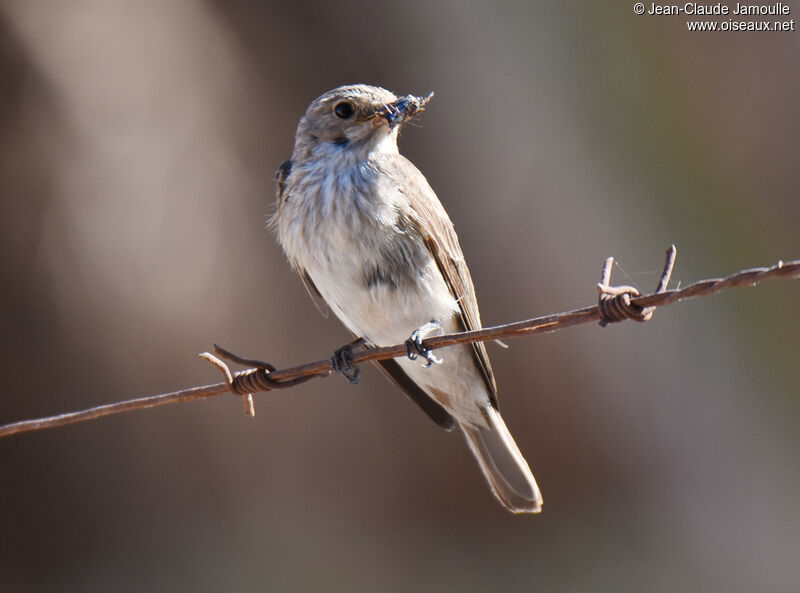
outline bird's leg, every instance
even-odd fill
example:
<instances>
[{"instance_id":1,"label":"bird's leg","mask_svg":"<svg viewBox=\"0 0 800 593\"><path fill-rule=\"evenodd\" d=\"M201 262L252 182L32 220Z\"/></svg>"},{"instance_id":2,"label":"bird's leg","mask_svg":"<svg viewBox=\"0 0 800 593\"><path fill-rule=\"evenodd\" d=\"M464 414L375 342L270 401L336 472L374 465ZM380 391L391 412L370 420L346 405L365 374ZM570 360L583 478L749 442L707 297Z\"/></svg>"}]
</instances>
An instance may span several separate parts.
<instances>
[{"instance_id":1,"label":"bird's leg","mask_svg":"<svg viewBox=\"0 0 800 593\"><path fill-rule=\"evenodd\" d=\"M365 344L365 340L361 337L352 342L334 351L330 359L330 363L334 370L340 373L352 384L358 384L360 375L360 369L352 363L351 359L352 353L354 349Z\"/></svg>"},{"instance_id":2,"label":"bird's leg","mask_svg":"<svg viewBox=\"0 0 800 593\"><path fill-rule=\"evenodd\" d=\"M433 364L442 364L442 359L436 357L430 349L425 349L422 343L425 339L436 334L441 334L443 330L441 324L435 321L432 321L425 324L413 332L410 337L405 343L409 359L415 360L419 355L426 359L425 368L429 368Z\"/></svg>"}]
</instances>

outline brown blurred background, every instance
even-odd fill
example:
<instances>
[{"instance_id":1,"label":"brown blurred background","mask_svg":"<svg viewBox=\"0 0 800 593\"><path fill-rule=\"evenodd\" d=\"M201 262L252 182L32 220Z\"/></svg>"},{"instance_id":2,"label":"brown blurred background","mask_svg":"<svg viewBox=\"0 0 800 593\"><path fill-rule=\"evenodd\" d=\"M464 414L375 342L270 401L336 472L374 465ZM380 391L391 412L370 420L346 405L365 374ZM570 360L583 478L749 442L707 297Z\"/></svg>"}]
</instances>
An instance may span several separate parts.
<instances>
[{"instance_id":1,"label":"brown blurred background","mask_svg":"<svg viewBox=\"0 0 800 593\"><path fill-rule=\"evenodd\" d=\"M313 98L339 84L367 81L403 93L437 93L427 112L401 139L401 150L424 171L456 223L488 324L590 305L604 257L616 255L615 281L654 288L667 245L680 248L675 280L682 283L800 256L800 33L687 33L684 17L635 16L630 2L317 2L72 0L5 0L0 3L0 271L1 423L218 381L218 374L195 356L216 341L238 352L285 365L320 359L350 338L337 322L320 318L264 224L274 205L273 170L291 153L295 123ZM173 591L636 591L797 592L800 585L800 392L798 283L780 282L664 308L650 324L578 328L511 342L509 351L491 347L505 418L540 481L546 502L541 517L508 516L490 495L461 435L442 432L370 367L355 389L339 376L256 398L257 419L245 418L240 402L229 397L138 412L0 440L0 591Z\"/></svg>"}]
</instances>

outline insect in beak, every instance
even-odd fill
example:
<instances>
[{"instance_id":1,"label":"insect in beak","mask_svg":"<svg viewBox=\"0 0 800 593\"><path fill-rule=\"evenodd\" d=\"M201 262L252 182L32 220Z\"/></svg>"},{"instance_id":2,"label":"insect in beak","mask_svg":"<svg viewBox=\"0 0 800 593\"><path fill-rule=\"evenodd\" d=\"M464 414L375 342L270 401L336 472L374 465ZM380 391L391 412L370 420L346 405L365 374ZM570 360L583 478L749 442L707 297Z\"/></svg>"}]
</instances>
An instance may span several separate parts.
<instances>
[{"instance_id":1,"label":"insect in beak","mask_svg":"<svg viewBox=\"0 0 800 593\"><path fill-rule=\"evenodd\" d=\"M423 110L425 106L435 94L432 91L427 97L421 97L410 95L402 97L393 103L386 105L374 114L379 118L390 127L394 127L407 121Z\"/></svg>"}]
</instances>

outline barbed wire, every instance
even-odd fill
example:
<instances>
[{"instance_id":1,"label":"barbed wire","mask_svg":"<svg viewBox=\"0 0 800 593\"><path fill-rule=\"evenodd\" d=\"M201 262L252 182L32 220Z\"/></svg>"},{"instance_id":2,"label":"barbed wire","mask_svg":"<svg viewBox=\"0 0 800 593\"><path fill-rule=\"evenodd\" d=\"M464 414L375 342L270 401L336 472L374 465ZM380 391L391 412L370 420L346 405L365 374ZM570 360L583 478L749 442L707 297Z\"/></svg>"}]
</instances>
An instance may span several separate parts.
<instances>
[{"instance_id":1,"label":"barbed wire","mask_svg":"<svg viewBox=\"0 0 800 593\"><path fill-rule=\"evenodd\" d=\"M675 259L675 246L668 248L663 272L655 293L643 295L633 286L610 286L610 280L613 258L607 258L603 268L602 280L597 286L599 298L598 305L475 330L435 336L422 341L422 349L433 350L457 344L496 340L538 334L596 321L603 325L628 319L648 322L656 308L691 298L709 296L733 287L755 286L768 279L800 279L800 260L778 263L773 266L745 269L723 278L706 279L679 289L667 289ZM279 370L267 362L243 358L215 345L215 354L204 352L200 356L220 369L225 378L225 382L108 404L53 416L20 421L0 426L0 437L87 421L113 414L217 396L224 393L232 393L244 397L246 414L255 415L252 393L292 387L313 378L329 376L335 369L331 358ZM356 346L349 353L349 361L354 365L369 361L408 356L408 346L404 343L385 347ZM251 368L233 373L220 357Z\"/></svg>"}]
</instances>

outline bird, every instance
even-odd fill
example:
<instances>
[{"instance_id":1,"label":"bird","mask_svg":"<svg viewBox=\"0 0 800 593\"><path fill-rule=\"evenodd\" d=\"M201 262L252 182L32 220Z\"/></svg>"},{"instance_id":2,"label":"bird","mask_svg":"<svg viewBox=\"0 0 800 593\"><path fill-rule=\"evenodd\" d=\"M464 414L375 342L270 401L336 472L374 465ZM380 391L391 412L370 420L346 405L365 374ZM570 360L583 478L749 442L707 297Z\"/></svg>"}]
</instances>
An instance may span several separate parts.
<instances>
[{"instance_id":1,"label":"bird","mask_svg":"<svg viewBox=\"0 0 800 593\"><path fill-rule=\"evenodd\" d=\"M433 96L399 96L381 87L355 83L330 90L313 100L298 123L292 156L278 168L276 210L269 223L293 269L298 273L322 315L334 314L357 340L333 353L332 365L354 383L359 373L348 360L354 348L362 345L380 347L406 342L408 357L377 361L378 367L436 423L447 430L461 430L495 497L511 513L540 513L543 499L530 468L511 435L499 411L495 378L484 343L451 345L440 350L441 359L422 346L425 336L482 328L474 286L452 222L424 175L398 151L398 131L424 109Z\"/></svg>"}]
</instances>

